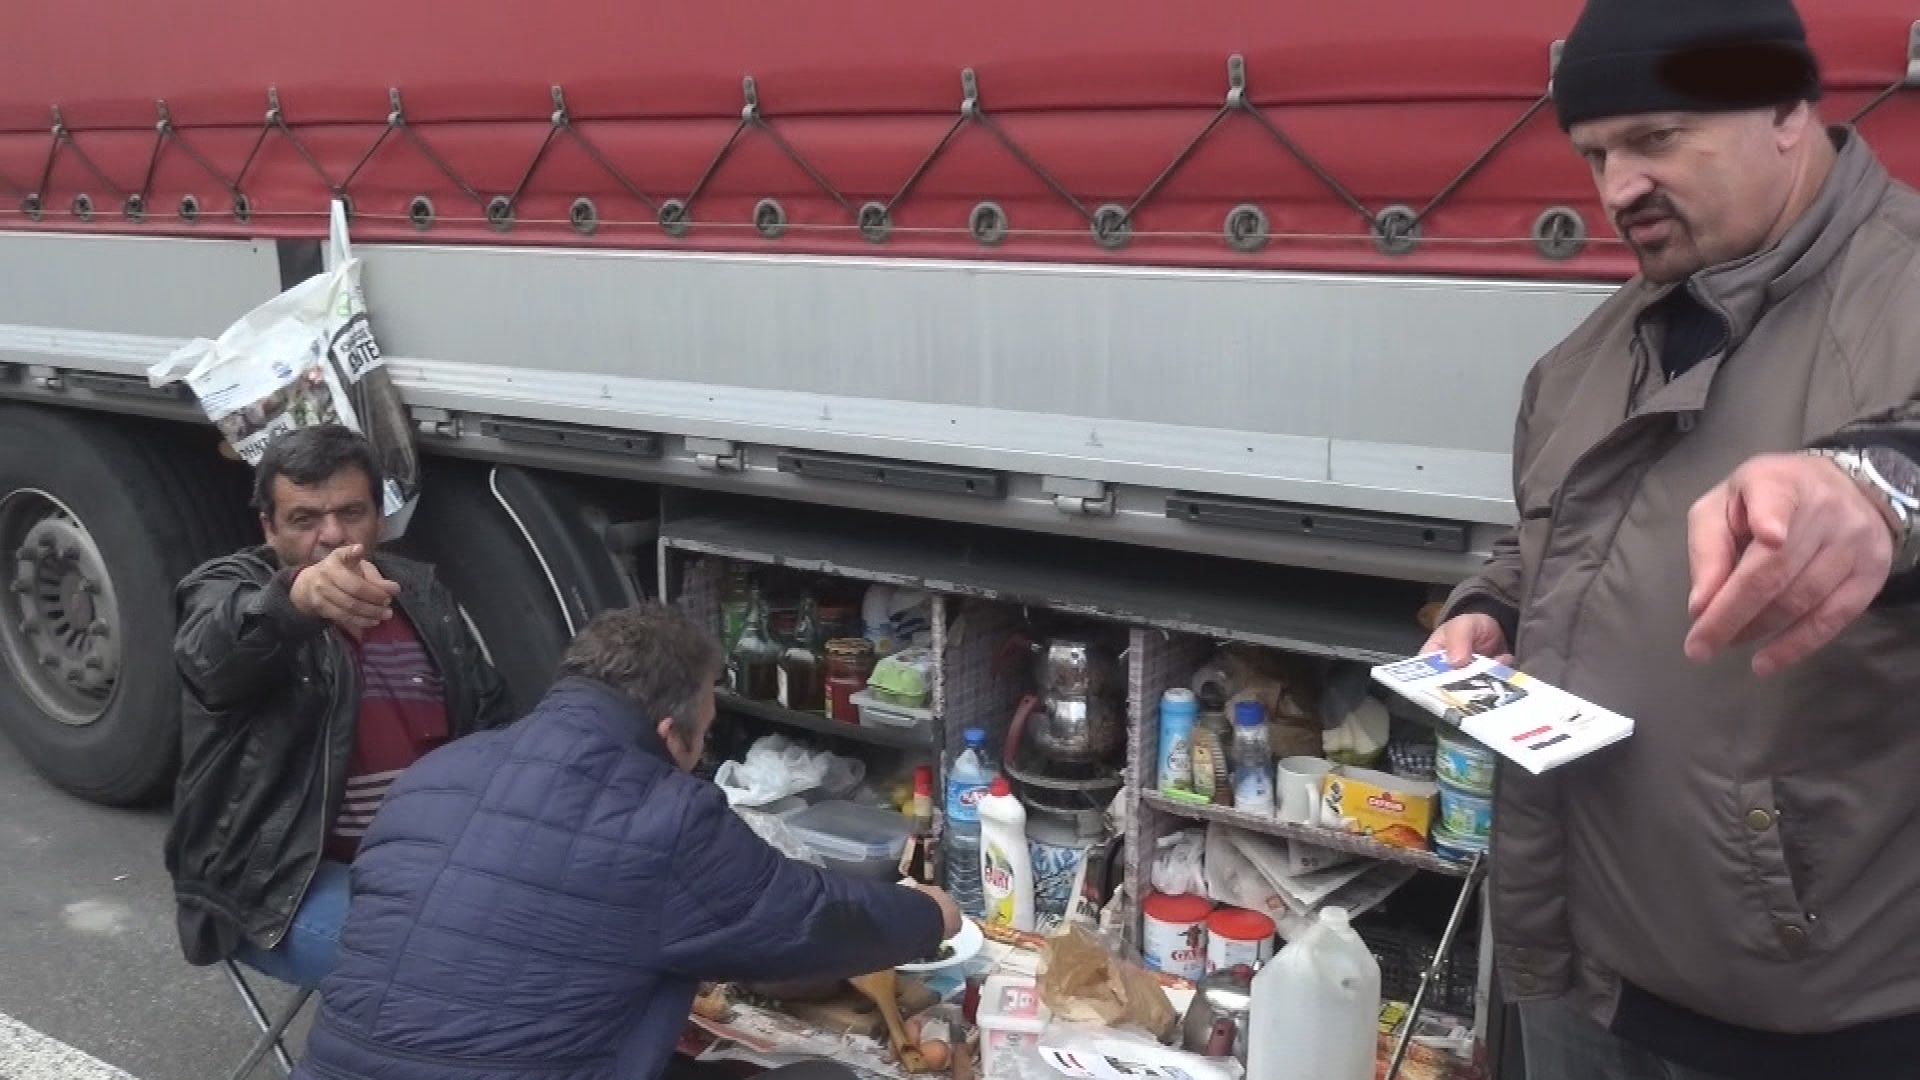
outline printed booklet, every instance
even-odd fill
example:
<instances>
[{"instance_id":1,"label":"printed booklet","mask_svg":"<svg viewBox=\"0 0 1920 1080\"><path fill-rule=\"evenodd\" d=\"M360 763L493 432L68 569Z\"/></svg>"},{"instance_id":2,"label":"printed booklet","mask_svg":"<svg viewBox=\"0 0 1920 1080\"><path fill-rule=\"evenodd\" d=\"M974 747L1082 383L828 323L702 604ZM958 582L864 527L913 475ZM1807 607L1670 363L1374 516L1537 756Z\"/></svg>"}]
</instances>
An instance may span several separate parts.
<instances>
[{"instance_id":1,"label":"printed booklet","mask_svg":"<svg viewBox=\"0 0 1920 1080\"><path fill-rule=\"evenodd\" d=\"M1634 732L1632 720L1479 655L1464 667L1452 668L1443 653L1435 653L1373 668L1373 679L1536 776L1627 738Z\"/></svg>"}]
</instances>

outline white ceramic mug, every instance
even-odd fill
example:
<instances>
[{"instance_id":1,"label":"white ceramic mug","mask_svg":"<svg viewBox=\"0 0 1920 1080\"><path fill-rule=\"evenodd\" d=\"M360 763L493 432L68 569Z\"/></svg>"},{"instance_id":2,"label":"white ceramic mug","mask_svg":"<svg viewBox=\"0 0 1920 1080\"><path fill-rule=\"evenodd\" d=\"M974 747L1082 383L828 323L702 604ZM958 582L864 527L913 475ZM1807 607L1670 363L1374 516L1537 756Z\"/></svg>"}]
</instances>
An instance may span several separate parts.
<instances>
[{"instance_id":1,"label":"white ceramic mug","mask_svg":"<svg viewBox=\"0 0 1920 1080\"><path fill-rule=\"evenodd\" d=\"M1296 756L1283 759L1278 763L1276 785L1279 798L1278 820L1302 825L1319 825L1321 820L1320 805L1323 778L1334 770L1334 764L1320 757Z\"/></svg>"}]
</instances>

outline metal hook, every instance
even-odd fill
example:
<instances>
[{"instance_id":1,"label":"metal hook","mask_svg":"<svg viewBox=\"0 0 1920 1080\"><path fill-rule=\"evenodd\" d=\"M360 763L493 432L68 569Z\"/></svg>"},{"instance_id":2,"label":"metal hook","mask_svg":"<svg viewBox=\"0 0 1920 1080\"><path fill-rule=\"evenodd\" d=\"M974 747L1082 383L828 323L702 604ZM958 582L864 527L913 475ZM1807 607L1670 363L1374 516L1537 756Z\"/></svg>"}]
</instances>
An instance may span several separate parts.
<instances>
[{"instance_id":1,"label":"metal hook","mask_svg":"<svg viewBox=\"0 0 1920 1080\"><path fill-rule=\"evenodd\" d=\"M743 95L745 103L742 110L743 120L757 120L760 106L755 78L749 75L743 78Z\"/></svg>"},{"instance_id":2,"label":"metal hook","mask_svg":"<svg viewBox=\"0 0 1920 1080\"><path fill-rule=\"evenodd\" d=\"M156 99L156 110L157 116L156 131L165 134L170 132L172 128L169 108L164 99Z\"/></svg>"},{"instance_id":3,"label":"metal hook","mask_svg":"<svg viewBox=\"0 0 1920 1080\"><path fill-rule=\"evenodd\" d=\"M1243 54L1234 54L1229 57L1227 64L1229 88L1226 97L1226 104L1231 107L1239 108L1247 106L1246 88L1247 80L1246 64Z\"/></svg>"},{"instance_id":4,"label":"metal hook","mask_svg":"<svg viewBox=\"0 0 1920 1080\"><path fill-rule=\"evenodd\" d=\"M268 110L265 116L265 122L270 125L277 125L281 123L283 118L283 111L276 87L270 87L267 92Z\"/></svg>"},{"instance_id":5,"label":"metal hook","mask_svg":"<svg viewBox=\"0 0 1920 1080\"><path fill-rule=\"evenodd\" d=\"M396 88L389 88L389 95L390 112L388 118L388 127L393 128L401 128L406 126L407 122L402 104L400 91Z\"/></svg>"},{"instance_id":6,"label":"metal hook","mask_svg":"<svg viewBox=\"0 0 1920 1080\"><path fill-rule=\"evenodd\" d=\"M961 74L963 99L960 110L963 117L977 117L980 111L978 78L974 69L965 67Z\"/></svg>"},{"instance_id":7,"label":"metal hook","mask_svg":"<svg viewBox=\"0 0 1920 1080\"><path fill-rule=\"evenodd\" d=\"M553 108L551 115L552 126L556 128L564 128L570 125L570 114L564 96L562 86L555 85L550 88L550 95Z\"/></svg>"}]
</instances>

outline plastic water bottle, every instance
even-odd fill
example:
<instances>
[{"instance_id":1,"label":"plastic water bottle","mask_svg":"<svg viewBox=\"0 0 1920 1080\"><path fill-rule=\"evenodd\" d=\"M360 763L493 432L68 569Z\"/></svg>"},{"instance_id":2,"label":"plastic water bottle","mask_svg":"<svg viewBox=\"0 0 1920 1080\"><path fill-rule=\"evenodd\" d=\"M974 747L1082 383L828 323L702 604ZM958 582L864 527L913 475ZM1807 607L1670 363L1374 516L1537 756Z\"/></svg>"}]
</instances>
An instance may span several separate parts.
<instances>
[{"instance_id":1,"label":"plastic water bottle","mask_svg":"<svg viewBox=\"0 0 1920 1080\"><path fill-rule=\"evenodd\" d=\"M1235 705L1233 744L1230 750L1235 807L1247 813L1262 817L1272 817L1275 812L1273 790L1274 774L1269 735L1263 706L1258 701L1241 701Z\"/></svg>"},{"instance_id":2,"label":"plastic water bottle","mask_svg":"<svg viewBox=\"0 0 1920 1080\"><path fill-rule=\"evenodd\" d=\"M962 911L975 918L984 917L985 905L980 869L981 831L978 803L985 797L996 774L986 748L986 731L971 727L964 732L965 749L950 768L946 807L947 823L944 843L947 890Z\"/></svg>"}]
</instances>

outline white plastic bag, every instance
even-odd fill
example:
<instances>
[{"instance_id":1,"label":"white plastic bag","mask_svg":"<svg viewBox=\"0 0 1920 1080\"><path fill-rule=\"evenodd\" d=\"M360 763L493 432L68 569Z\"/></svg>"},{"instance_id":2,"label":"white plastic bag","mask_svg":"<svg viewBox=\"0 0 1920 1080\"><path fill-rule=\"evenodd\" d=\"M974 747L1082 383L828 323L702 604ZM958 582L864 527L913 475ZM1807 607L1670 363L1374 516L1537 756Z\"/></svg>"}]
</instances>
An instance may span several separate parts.
<instances>
[{"instance_id":1,"label":"white plastic bag","mask_svg":"<svg viewBox=\"0 0 1920 1080\"><path fill-rule=\"evenodd\" d=\"M406 414L371 329L360 281L361 262L352 257L343 203L333 203L326 271L286 290L245 315L214 340L196 338L147 372L155 387L183 380L236 454L249 465L256 465L274 436L296 429L335 421L369 437L385 478L380 498L388 539L402 534L418 497L420 469Z\"/></svg>"},{"instance_id":2,"label":"white plastic bag","mask_svg":"<svg viewBox=\"0 0 1920 1080\"><path fill-rule=\"evenodd\" d=\"M1205 895L1207 883L1204 856L1206 833L1201 829L1191 829L1160 838L1152 865L1150 879L1154 891L1170 895Z\"/></svg>"},{"instance_id":3,"label":"white plastic bag","mask_svg":"<svg viewBox=\"0 0 1920 1080\"><path fill-rule=\"evenodd\" d=\"M865 763L826 752L811 752L803 745L783 736L774 735L755 740L742 762L728 761L721 764L714 777L733 807L761 807L788 796L820 788L835 796L844 795L858 786L865 777Z\"/></svg>"}]
</instances>

